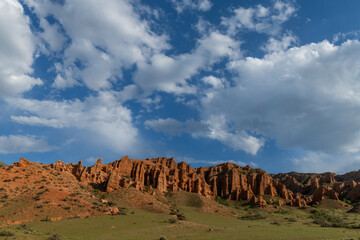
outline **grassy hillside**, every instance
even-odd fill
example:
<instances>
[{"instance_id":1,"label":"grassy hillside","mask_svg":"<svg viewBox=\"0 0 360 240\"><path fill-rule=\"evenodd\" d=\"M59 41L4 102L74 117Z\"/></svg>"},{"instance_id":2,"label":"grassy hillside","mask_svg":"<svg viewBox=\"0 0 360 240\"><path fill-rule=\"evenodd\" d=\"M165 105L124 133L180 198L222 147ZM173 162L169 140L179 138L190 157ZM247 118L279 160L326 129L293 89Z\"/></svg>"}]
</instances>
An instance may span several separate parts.
<instances>
[{"instance_id":1,"label":"grassy hillside","mask_svg":"<svg viewBox=\"0 0 360 240\"><path fill-rule=\"evenodd\" d=\"M145 239L153 240L162 238L167 239L263 239L357 239L359 235L359 230L340 227L328 227L331 225L321 225L317 222L321 220L318 215L305 211L286 207L271 211L245 207L232 208L232 216L223 216L204 213L199 208L186 206L178 206L179 212L186 217L186 220L175 220L176 216L165 213L153 213L145 211L128 209L120 215L108 216L101 216L93 218L77 218L51 222L51 221L30 222L25 224L1 228L0 235L5 235L9 232L15 234L11 239L47 239L51 240L66 239L126 239L130 240ZM338 221L337 216L350 222L359 222L358 216L338 210L332 210L327 213L334 217L334 221Z\"/></svg>"}]
</instances>

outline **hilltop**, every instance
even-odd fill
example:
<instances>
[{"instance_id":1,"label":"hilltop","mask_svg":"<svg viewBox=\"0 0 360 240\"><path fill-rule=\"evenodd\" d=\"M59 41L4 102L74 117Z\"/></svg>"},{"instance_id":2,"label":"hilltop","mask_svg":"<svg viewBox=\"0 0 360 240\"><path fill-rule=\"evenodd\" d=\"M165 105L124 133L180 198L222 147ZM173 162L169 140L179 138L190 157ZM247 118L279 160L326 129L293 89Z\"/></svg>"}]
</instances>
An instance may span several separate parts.
<instances>
[{"instance_id":1,"label":"hilltop","mask_svg":"<svg viewBox=\"0 0 360 240\"><path fill-rule=\"evenodd\" d=\"M342 175L337 175L333 173L309 174L293 173L270 175L261 169L255 169L249 166L241 167L232 163L223 163L216 166L193 168L185 162L176 163L174 158L132 159L126 156L109 164L103 164L100 158L92 167L83 166L83 162L66 164L60 160L51 164L34 163L22 158L17 162L8 167L0 169L0 192L1 196L0 211L0 221L12 224L27 221L42 220L48 218L55 221L64 218L95 216L109 214L117 214L122 211L116 205L156 212L170 212L172 207L166 199L167 195L182 196L178 199L196 199L206 212L220 214L228 214L218 206L217 202L231 201L244 203L263 208L278 208L286 205L299 208L305 208L322 205L324 198L331 208L350 208L349 202L357 202L360 198L360 172L353 172ZM190 197L184 193L193 193Z\"/></svg>"}]
</instances>

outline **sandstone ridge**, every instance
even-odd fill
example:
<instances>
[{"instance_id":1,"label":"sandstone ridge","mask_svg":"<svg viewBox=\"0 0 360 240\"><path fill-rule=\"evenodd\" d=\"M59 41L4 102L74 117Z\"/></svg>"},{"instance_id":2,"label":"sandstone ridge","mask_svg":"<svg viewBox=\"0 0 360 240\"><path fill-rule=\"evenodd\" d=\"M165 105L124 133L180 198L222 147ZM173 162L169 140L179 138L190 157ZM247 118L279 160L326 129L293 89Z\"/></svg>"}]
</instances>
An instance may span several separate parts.
<instances>
[{"instance_id":1,"label":"sandstone ridge","mask_svg":"<svg viewBox=\"0 0 360 240\"><path fill-rule=\"evenodd\" d=\"M156 158L143 160L130 158L127 155L119 160L108 164L103 164L100 158L93 167L85 167L81 161L77 164L68 164L58 161L50 166L59 172L68 172L72 174L81 182L86 183L107 192L111 192L120 188L126 188L133 187L140 191L154 189L164 193L168 191L184 191L196 193L212 199L218 196L224 199L235 200L248 200L263 207L267 205L262 196L266 196L268 201L278 201L279 205L287 203L293 206L303 207L312 201L311 197L288 190L284 184L275 179L264 171L260 169L254 169L249 166L243 167L230 163L225 163L215 166L207 167L193 168L185 162L176 163L173 158Z\"/></svg>"}]
</instances>

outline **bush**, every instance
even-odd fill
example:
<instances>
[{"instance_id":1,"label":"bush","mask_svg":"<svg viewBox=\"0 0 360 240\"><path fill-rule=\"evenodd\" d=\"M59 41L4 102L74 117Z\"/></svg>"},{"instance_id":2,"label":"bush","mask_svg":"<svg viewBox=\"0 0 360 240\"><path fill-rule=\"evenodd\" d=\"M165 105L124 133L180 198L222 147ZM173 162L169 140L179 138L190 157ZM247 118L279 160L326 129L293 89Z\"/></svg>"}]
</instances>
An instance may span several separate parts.
<instances>
[{"instance_id":1,"label":"bush","mask_svg":"<svg viewBox=\"0 0 360 240\"><path fill-rule=\"evenodd\" d=\"M266 219L266 216L259 213L251 213L247 215L241 217L241 219L246 220L255 220Z\"/></svg>"},{"instance_id":2,"label":"bush","mask_svg":"<svg viewBox=\"0 0 360 240\"><path fill-rule=\"evenodd\" d=\"M0 236L15 236L15 233L8 231L0 231Z\"/></svg>"},{"instance_id":3,"label":"bush","mask_svg":"<svg viewBox=\"0 0 360 240\"><path fill-rule=\"evenodd\" d=\"M224 199L219 196L216 196L214 200L220 204L227 206L229 206L229 203Z\"/></svg>"},{"instance_id":4,"label":"bush","mask_svg":"<svg viewBox=\"0 0 360 240\"><path fill-rule=\"evenodd\" d=\"M314 219L314 223L318 224L322 227L340 227L344 226L343 221L343 220L341 217L337 216L332 212L323 210L319 210L315 209L311 211L312 217Z\"/></svg>"},{"instance_id":5,"label":"bush","mask_svg":"<svg viewBox=\"0 0 360 240\"><path fill-rule=\"evenodd\" d=\"M53 234L53 235L48 238L48 240L61 240L62 239L60 235L56 233Z\"/></svg>"},{"instance_id":6,"label":"bush","mask_svg":"<svg viewBox=\"0 0 360 240\"><path fill-rule=\"evenodd\" d=\"M171 218L167 220L169 221L168 222L172 224L176 223L177 221L177 219Z\"/></svg>"},{"instance_id":7,"label":"bush","mask_svg":"<svg viewBox=\"0 0 360 240\"><path fill-rule=\"evenodd\" d=\"M169 188L168 188L166 193L165 194L166 197L172 197L173 193L171 189Z\"/></svg>"},{"instance_id":8,"label":"bush","mask_svg":"<svg viewBox=\"0 0 360 240\"><path fill-rule=\"evenodd\" d=\"M42 218L41 221L50 221L52 220L48 217L50 216L46 216L43 220Z\"/></svg>"},{"instance_id":9,"label":"bush","mask_svg":"<svg viewBox=\"0 0 360 240\"><path fill-rule=\"evenodd\" d=\"M298 221L294 218L291 217L286 219L290 222L296 222Z\"/></svg>"}]
</instances>

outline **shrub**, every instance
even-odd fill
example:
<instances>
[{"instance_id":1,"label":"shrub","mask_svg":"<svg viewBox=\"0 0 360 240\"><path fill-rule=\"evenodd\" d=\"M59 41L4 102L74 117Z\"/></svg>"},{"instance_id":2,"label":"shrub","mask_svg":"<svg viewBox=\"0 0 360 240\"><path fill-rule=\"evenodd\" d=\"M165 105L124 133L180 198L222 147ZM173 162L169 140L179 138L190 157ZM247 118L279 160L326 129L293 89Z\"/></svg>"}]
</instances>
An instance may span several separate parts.
<instances>
[{"instance_id":1,"label":"shrub","mask_svg":"<svg viewBox=\"0 0 360 240\"><path fill-rule=\"evenodd\" d=\"M165 194L166 197L172 197L173 193L171 189L169 188L168 188L166 193Z\"/></svg>"},{"instance_id":2,"label":"shrub","mask_svg":"<svg viewBox=\"0 0 360 240\"><path fill-rule=\"evenodd\" d=\"M294 218L291 217L286 219L290 222L296 222L298 221Z\"/></svg>"},{"instance_id":3,"label":"shrub","mask_svg":"<svg viewBox=\"0 0 360 240\"><path fill-rule=\"evenodd\" d=\"M150 186L146 185L145 187L144 185L144 190L147 192L151 191L150 190Z\"/></svg>"},{"instance_id":4,"label":"shrub","mask_svg":"<svg viewBox=\"0 0 360 240\"><path fill-rule=\"evenodd\" d=\"M259 213L251 213L247 215L241 217L241 219L246 220L255 220L266 219L266 216Z\"/></svg>"},{"instance_id":5,"label":"shrub","mask_svg":"<svg viewBox=\"0 0 360 240\"><path fill-rule=\"evenodd\" d=\"M41 221L50 221L52 220L48 217L50 216L46 216L43 220L42 218Z\"/></svg>"},{"instance_id":6,"label":"shrub","mask_svg":"<svg viewBox=\"0 0 360 240\"><path fill-rule=\"evenodd\" d=\"M279 201L277 200L272 203L272 204L276 206L280 206Z\"/></svg>"},{"instance_id":7,"label":"shrub","mask_svg":"<svg viewBox=\"0 0 360 240\"><path fill-rule=\"evenodd\" d=\"M0 236L15 236L15 233L8 231L0 231Z\"/></svg>"},{"instance_id":8,"label":"shrub","mask_svg":"<svg viewBox=\"0 0 360 240\"><path fill-rule=\"evenodd\" d=\"M280 226L278 225L282 225L277 221L273 221L275 222L271 222L270 224Z\"/></svg>"},{"instance_id":9,"label":"shrub","mask_svg":"<svg viewBox=\"0 0 360 240\"><path fill-rule=\"evenodd\" d=\"M214 200L220 204L227 206L229 206L229 204L226 200L221 198L220 196L216 196Z\"/></svg>"},{"instance_id":10,"label":"shrub","mask_svg":"<svg viewBox=\"0 0 360 240\"><path fill-rule=\"evenodd\" d=\"M27 225L23 223L23 224L18 225L17 229L24 230L28 230L28 229Z\"/></svg>"},{"instance_id":11,"label":"shrub","mask_svg":"<svg viewBox=\"0 0 360 240\"><path fill-rule=\"evenodd\" d=\"M60 235L56 233L53 234L53 235L48 238L48 240L61 240L62 239Z\"/></svg>"},{"instance_id":12,"label":"shrub","mask_svg":"<svg viewBox=\"0 0 360 240\"><path fill-rule=\"evenodd\" d=\"M169 221L168 222L172 224L176 223L177 221L177 219L171 218L167 220Z\"/></svg>"},{"instance_id":13,"label":"shrub","mask_svg":"<svg viewBox=\"0 0 360 240\"><path fill-rule=\"evenodd\" d=\"M322 227L340 227L344 225L343 223L343 219L341 217L337 216L332 212L323 210L319 210L315 209L311 211L312 217L314 219L314 223L318 224Z\"/></svg>"}]
</instances>

